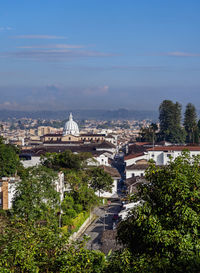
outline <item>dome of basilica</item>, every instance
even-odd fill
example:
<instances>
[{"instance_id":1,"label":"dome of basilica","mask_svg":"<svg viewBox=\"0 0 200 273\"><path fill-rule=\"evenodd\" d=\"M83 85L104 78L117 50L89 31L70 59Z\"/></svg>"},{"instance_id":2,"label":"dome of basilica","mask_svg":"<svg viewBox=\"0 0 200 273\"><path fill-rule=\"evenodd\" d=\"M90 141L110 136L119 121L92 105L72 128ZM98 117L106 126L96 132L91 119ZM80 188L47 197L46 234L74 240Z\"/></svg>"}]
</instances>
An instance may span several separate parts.
<instances>
[{"instance_id":1,"label":"dome of basilica","mask_svg":"<svg viewBox=\"0 0 200 273\"><path fill-rule=\"evenodd\" d=\"M73 117L71 112L69 116L69 121L66 122L63 133L64 137L66 135L72 134L70 135L79 136L79 130L78 125L74 120L73 122Z\"/></svg>"}]
</instances>

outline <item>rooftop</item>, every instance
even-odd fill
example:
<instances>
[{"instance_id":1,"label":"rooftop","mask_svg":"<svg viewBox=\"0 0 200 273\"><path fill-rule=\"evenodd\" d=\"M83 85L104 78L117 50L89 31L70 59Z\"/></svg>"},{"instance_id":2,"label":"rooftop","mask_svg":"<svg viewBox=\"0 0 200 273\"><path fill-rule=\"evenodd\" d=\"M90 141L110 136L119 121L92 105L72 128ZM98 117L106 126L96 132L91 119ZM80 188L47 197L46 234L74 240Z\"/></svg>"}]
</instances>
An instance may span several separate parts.
<instances>
[{"instance_id":1,"label":"rooftop","mask_svg":"<svg viewBox=\"0 0 200 273\"><path fill-rule=\"evenodd\" d=\"M182 151L186 150L193 151L200 151L200 146L177 146L173 145L175 146L156 146L153 148L146 149L149 151L164 151L168 152L173 151Z\"/></svg>"}]
</instances>

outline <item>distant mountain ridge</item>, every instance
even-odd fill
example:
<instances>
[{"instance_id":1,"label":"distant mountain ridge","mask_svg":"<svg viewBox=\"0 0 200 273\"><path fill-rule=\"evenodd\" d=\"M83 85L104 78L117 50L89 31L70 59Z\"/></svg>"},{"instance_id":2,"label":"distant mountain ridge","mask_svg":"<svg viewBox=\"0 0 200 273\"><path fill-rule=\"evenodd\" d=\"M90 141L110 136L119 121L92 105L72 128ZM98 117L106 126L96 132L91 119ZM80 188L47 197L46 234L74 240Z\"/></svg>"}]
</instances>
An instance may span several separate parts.
<instances>
[{"instance_id":1,"label":"distant mountain ridge","mask_svg":"<svg viewBox=\"0 0 200 273\"><path fill-rule=\"evenodd\" d=\"M27 111L5 110L0 110L0 120L4 120L10 118L15 118L19 119L22 118L45 119L67 119L70 112L72 112L75 119L81 120L85 119L106 120L134 120L132 119L139 120L148 119L152 120L156 120L158 119L158 115L157 111L139 110L135 110L119 109L117 110L78 110L46 111L47 110L41 111Z\"/></svg>"}]
</instances>

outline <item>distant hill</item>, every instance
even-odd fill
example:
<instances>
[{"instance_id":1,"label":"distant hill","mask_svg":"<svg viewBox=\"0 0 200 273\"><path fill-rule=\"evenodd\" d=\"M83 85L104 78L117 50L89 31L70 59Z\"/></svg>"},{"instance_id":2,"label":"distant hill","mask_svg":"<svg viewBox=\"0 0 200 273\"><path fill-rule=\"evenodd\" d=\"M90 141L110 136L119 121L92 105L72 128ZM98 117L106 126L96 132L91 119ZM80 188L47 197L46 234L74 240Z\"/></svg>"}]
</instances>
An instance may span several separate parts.
<instances>
[{"instance_id":1,"label":"distant hill","mask_svg":"<svg viewBox=\"0 0 200 273\"><path fill-rule=\"evenodd\" d=\"M48 120L49 119L68 119L68 116L70 112L72 112L75 119L80 119L78 120L84 119L107 120L133 120L131 119L139 120L148 119L153 120L157 120L158 118L158 113L155 111L132 110L123 109L119 109L117 110L77 110L55 111L20 111L4 110L0 110L0 120L5 120L9 118L16 118L18 119L23 118L44 119Z\"/></svg>"}]
</instances>

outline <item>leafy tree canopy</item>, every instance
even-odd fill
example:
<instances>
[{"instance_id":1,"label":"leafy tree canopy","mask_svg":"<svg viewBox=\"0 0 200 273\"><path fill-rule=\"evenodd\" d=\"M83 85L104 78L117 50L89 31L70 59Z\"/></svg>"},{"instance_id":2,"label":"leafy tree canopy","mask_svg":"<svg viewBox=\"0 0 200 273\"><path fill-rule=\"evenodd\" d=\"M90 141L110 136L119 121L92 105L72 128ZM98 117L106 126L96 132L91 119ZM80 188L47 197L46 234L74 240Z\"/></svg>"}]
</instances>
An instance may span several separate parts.
<instances>
[{"instance_id":1,"label":"leafy tree canopy","mask_svg":"<svg viewBox=\"0 0 200 273\"><path fill-rule=\"evenodd\" d=\"M18 151L17 147L14 146L9 144L4 144L1 137L0 142L0 177L7 176L14 176L17 172L17 171L21 164L20 163L19 157L18 155Z\"/></svg>"},{"instance_id":2,"label":"leafy tree canopy","mask_svg":"<svg viewBox=\"0 0 200 273\"><path fill-rule=\"evenodd\" d=\"M138 141L145 142L152 142L152 143L156 141L157 139L156 131L158 130L158 127L156 123L150 123L152 124L148 127L147 128L143 127L140 130L140 135L137 139Z\"/></svg>"},{"instance_id":3,"label":"leafy tree canopy","mask_svg":"<svg viewBox=\"0 0 200 273\"><path fill-rule=\"evenodd\" d=\"M131 271L115 271L119 272L192 272L190 273L199 272L200 264L200 191L200 157L190 157L188 153L183 153L183 155L170 162L169 165L162 167L155 166L152 162L146 173L146 178L150 183L141 187L138 193L138 198L144 201L143 205L136 208L128 219L120 224L118 234L120 242L127 246L128 254L125 254ZM117 262L114 258L114 265L116 266Z\"/></svg>"},{"instance_id":4,"label":"leafy tree canopy","mask_svg":"<svg viewBox=\"0 0 200 273\"><path fill-rule=\"evenodd\" d=\"M85 153L75 154L70 151L71 150L67 150L62 153L46 153L42 160L43 165L47 167L55 170L68 169L73 169L78 171L79 170L83 169L86 164L88 159L91 158L91 154L89 153Z\"/></svg>"},{"instance_id":5,"label":"leafy tree canopy","mask_svg":"<svg viewBox=\"0 0 200 273\"><path fill-rule=\"evenodd\" d=\"M49 226L45 226L28 224L22 220L18 221L14 220L8 222L8 225L2 234L0 231L0 272L7 273L33 273L40 272L44 273L51 272L59 272L64 273L68 272L75 273L91 273L95 272L98 273L103 272L105 265L105 258L103 253L88 250L84 248L84 242L71 243L69 244L66 237L59 229L51 228Z\"/></svg>"},{"instance_id":6,"label":"leafy tree canopy","mask_svg":"<svg viewBox=\"0 0 200 273\"><path fill-rule=\"evenodd\" d=\"M98 167L94 167L96 168L92 168L90 174L91 174L90 181L90 185L94 190L95 192L98 191L100 196L100 193L105 192L103 191L111 192L113 183L112 177L108 174L102 169Z\"/></svg>"},{"instance_id":7,"label":"leafy tree canopy","mask_svg":"<svg viewBox=\"0 0 200 273\"><path fill-rule=\"evenodd\" d=\"M28 222L33 221L37 221L42 220L49 221L51 224L53 220L57 221L56 214L58 209L59 201L59 193L57 193L54 186L57 175L54 171L42 166L30 168L28 173L22 180L18 182L15 193L14 200L13 210L16 216L21 217L19 218L24 219Z\"/></svg>"}]
</instances>

